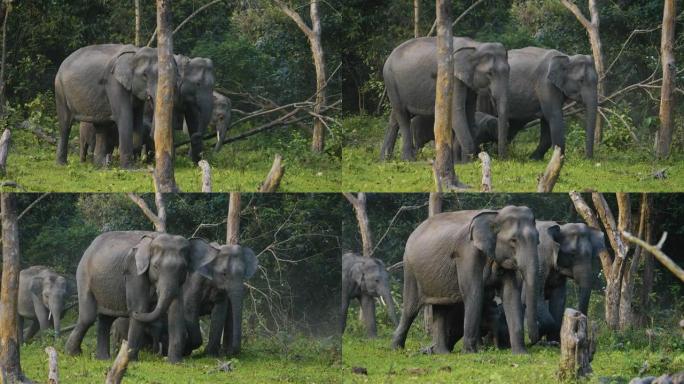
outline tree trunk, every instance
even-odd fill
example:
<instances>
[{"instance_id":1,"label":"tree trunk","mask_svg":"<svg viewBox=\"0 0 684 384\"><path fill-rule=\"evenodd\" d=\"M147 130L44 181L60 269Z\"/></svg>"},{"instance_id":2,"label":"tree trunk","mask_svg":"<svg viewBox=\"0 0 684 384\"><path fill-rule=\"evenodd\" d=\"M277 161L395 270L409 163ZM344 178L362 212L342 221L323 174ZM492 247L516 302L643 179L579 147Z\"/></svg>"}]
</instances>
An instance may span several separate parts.
<instances>
[{"instance_id":1,"label":"tree trunk","mask_svg":"<svg viewBox=\"0 0 684 384\"><path fill-rule=\"evenodd\" d=\"M141 19L140 0L134 0L135 20L135 34L134 38L135 44L136 47L140 47L141 41Z\"/></svg>"},{"instance_id":2,"label":"tree trunk","mask_svg":"<svg viewBox=\"0 0 684 384\"><path fill-rule=\"evenodd\" d=\"M178 192L174 176L174 167L173 160L174 156L173 135L173 129L172 125L176 70L173 55L173 42L171 28L171 0L157 0L157 15L158 67L158 83L154 115L155 127L154 137L155 149L155 173L160 185L161 192Z\"/></svg>"},{"instance_id":3,"label":"tree trunk","mask_svg":"<svg viewBox=\"0 0 684 384\"><path fill-rule=\"evenodd\" d=\"M16 197L13 193L1 192L0 197L0 213L2 221L2 284L0 288L0 369L4 371L5 378L3 382L7 384L29 382L21 371L18 319L18 294L20 263L20 253L19 234L16 205Z\"/></svg>"},{"instance_id":4,"label":"tree trunk","mask_svg":"<svg viewBox=\"0 0 684 384\"><path fill-rule=\"evenodd\" d=\"M2 28L2 44L0 58L0 116L4 115L4 111L6 99L6 86L5 79L6 57L6 45L7 25L9 14L11 11L11 1L3 1L4 5L4 11L5 11Z\"/></svg>"},{"instance_id":5,"label":"tree trunk","mask_svg":"<svg viewBox=\"0 0 684 384\"><path fill-rule=\"evenodd\" d=\"M11 131L9 128L5 128L4 132L0 138L0 175L4 175L6 171L6 165L9 152L9 148L11 139Z\"/></svg>"},{"instance_id":6,"label":"tree trunk","mask_svg":"<svg viewBox=\"0 0 684 384\"><path fill-rule=\"evenodd\" d=\"M229 204L227 218L227 223L226 244L231 245L236 245L239 243L240 221L241 200L241 196L239 192L231 192L229 198Z\"/></svg>"},{"instance_id":7,"label":"tree trunk","mask_svg":"<svg viewBox=\"0 0 684 384\"><path fill-rule=\"evenodd\" d=\"M564 161L564 157L559 146L554 146L553 154L544 172L538 180L537 193L551 193L559 177Z\"/></svg>"},{"instance_id":8,"label":"tree trunk","mask_svg":"<svg viewBox=\"0 0 684 384\"><path fill-rule=\"evenodd\" d=\"M416 38L420 37L420 15L421 7L420 0L414 0L414 38Z\"/></svg>"},{"instance_id":9,"label":"tree trunk","mask_svg":"<svg viewBox=\"0 0 684 384\"><path fill-rule=\"evenodd\" d=\"M454 83L453 76L454 67L453 58L453 38L451 24L452 0L436 0L437 15L436 19L437 29L437 58L438 62L436 87L434 133L436 152L435 164L437 191L452 189L459 183L454 170L452 120L453 107L452 109Z\"/></svg>"},{"instance_id":10,"label":"tree trunk","mask_svg":"<svg viewBox=\"0 0 684 384\"><path fill-rule=\"evenodd\" d=\"M642 247L636 246L629 266L624 275L621 288L620 301L620 329L624 330L637 325L637 320L633 306L633 299L635 291L635 283L638 270L644 251ZM639 238L644 238L644 234L648 232L648 228L650 225L650 198L647 193L643 193L641 199L640 217L637 231ZM650 242L650 237L647 237L645 241Z\"/></svg>"},{"instance_id":11,"label":"tree trunk","mask_svg":"<svg viewBox=\"0 0 684 384\"><path fill-rule=\"evenodd\" d=\"M201 160L197 163L202 172L202 193L212 193L212 189L211 168L209 164L206 160Z\"/></svg>"},{"instance_id":12,"label":"tree trunk","mask_svg":"<svg viewBox=\"0 0 684 384\"><path fill-rule=\"evenodd\" d=\"M57 352L54 347L49 346L45 348L45 351L48 356L48 384L59 384L58 356Z\"/></svg>"},{"instance_id":13,"label":"tree trunk","mask_svg":"<svg viewBox=\"0 0 684 384\"><path fill-rule=\"evenodd\" d=\"M663 73L659 115L661 125L657 135L656 150L657 157L662 159L668 157L670 153L672 138L674 127L674 106L676 70L676 64L673 49L674 44L676 8L675 4L675 0L665 0L663 10L663 19L661 41L661 50Z\"/></svg>"},{"instance_id":14,"label":"tree trunk","mask_svg":"<svg viewBox=\"0 0 684 384\"><path fill-rule=\"evenodd\" d=\"M281 180L284 175L285 169L282 163L282 157L280 154L276 154L271 168L265 179L259 188L259 192L264 193L271 193L276 192L279 187Z\"/></svg>"},{"instance_id":15,"label":"tree trunk","mask_svg":"<svg viewBox=\"0 0 684 384\"><path fill-rule=\"evenodd\" d=\"M560 364L558 376L561 381L574 380L587 376L592 372L591 364L596 348L596 334L597 328L595 323L588 324L587 316L576 310L567 307L564 313L561 330L561 344L560 348L561 352Z\"/></svg>"},{"instance_id":16,"label":"tree trunk","mask_svg":"<svg viewBox=\"0 0 684 384\"><path fill-rule=\"evenodd\" d=\"M372 257L373 250L372 237L366 207L366 194L362 192L359 192L356 197L350 193L342 193L345 197L353 206L357 220L361 236L363 252L363 256L368 257Z\"/></svg>"},{"instance_id":17,"label":"tree trunk","mask_svg":"<svg viewBox=\"0 0 684 384\"><path fill-rule=\"evenodd\" d=\"M492 188L491 165L491 159L487 152L482 151L484 152L480 152L478 156L482 163L482 178L480 192L492 192Z\"/></svg>"},{"instance_id":18,"label":"tree trunk","mask_svg":"<svg viewBox=\"0 0 684 384\"><path fill-rule=\"evenodd\" d=\"M429 195L429 201L428 206L429 212L429 217L431 217L442 212L442 202L443 204L442 194L438 192L431 192ZM433 309L432 305L426 304L423 308L423 319L424 329L427 334L431 334L431 327L433 319Z\"/></svg>"}]
</instances>

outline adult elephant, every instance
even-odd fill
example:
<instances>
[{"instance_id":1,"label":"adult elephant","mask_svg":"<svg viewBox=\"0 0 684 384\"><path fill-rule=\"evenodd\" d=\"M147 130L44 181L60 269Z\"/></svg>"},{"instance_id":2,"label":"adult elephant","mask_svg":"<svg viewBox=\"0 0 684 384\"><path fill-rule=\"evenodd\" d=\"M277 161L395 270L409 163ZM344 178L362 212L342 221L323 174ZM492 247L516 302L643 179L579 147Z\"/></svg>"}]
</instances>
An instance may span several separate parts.
<instances>
[{"instance_id":1,"label":"adult elephant","mask_svg":"<svg viewBox=\"0 0 684 384\"><path fill-rule=\"evenodd\" d=\"M22 333L24 320L33 320L27 333L22 340L29 341L39 330L43 331L49 328L51 320L56 336L60 336L61 326L61 319L65 310L65 301L68 295L67 279L46 266L33 266L20 271L19 279L18 302L19 328Z\"/></svg>"},{"instance_id":2,"label":"adult elephant","mask_svg":"<svg viewBox=\"0 0 684 384\"><path fill-rule=\"evenodd\" d=\"M411 119L411 132L413 135L415 149L418 150L434 139L434 116L427 116L417 115ZM497 137L498 119L494 116L479 111L475 113L475 129L473 133L473 138L476 144L476 149L482 143L489 141L489 137Z\"/></svg>"},{"instance_id":3,"label":"adult elephant","mask_svg":"<svg viewBox=\"0 0 684 384\"><path fill-rule=\"evenodd\" d=\"M365 257L355 253L345 253L342 257L342 287L341 318L341 331L344 333L349 305L352 298L360 301L368 337L373 338L377 336L376 324L375 297L381 297L387 304L389 317L394 325L398 324L393 301L390 290L388 273L383 262L377 258Z\"/></svg>"},{"instance_id":4,"label":"adult elephant","mask_svg":"<svg viewBox=\"0 0 684 384\"><path fill-rule=\"evenodd\" d=\"M185 305L185 318L188 329L188 340L185 353L190 353L202 344L202 337L199 320L199 316L211 314L210 329L206 349L207 354L215 356L222 352L229 354L239 354L241 347L242 325L242 309L245 292L245 281L253 276L258 266L258 261L252 249L239 245L220 245L214 242L210 243L202 239L192 239L192 253L212 255L212 261L205 266L206 273L190 272L186 282L183 287L183 297Z\"/></svg>"},{"instance_id":5,"label":"adult elephant","mask_svg":"<svg viewBox=\"0 0 684 384\"><path fill-rule=\"evenodd\" d=\"M55 90L56 106L60 128L60 133L56 159L58 164L65 164L67 160L68 143L72 120L94 123L97 135L105 135L108 130L117 130L121 167L126 168L132 166L133 154L133 132L141 127L144 104L146 100L154 100L157 84L157 54L154 48L137 48L131 45L106 44L104 45L93 45L81 48L70 55L62 62L55 78ZM106 151L95 151L95 164L103 164ZM96 141L108 142L103 139Z\"/></svg>"},{"instance_id":6,"label":"adult elephant","mask_svg":"<svg viewBox=\"0 0 684 384\"><path fill-rule=\"evenodd\" d=\"M538 221L537 226L540 236L539 252L541 272L543 281L543 294L540 298L538 311L540 318L540 336L546 336L549 341L560 341L560 330L566 299L566 282L568 278L574 280L579 289L578 308L584 315L588 314L588 309L592 283L595 276L592 267L592 261L605 247L604 233L600 230L590 227L583 223L575 223L559 224L553 221Z\"/></svg>"},{"instance_id":7,"label":"adult elephant","mask_svg":"<svg viewBox=\"0 0 684 384\"><path fill-rule=\"evenodd\" d=\"M533 47L508 50L508 60L510 67L509 108L509 127L512 138L531 121L539 118L541 127L539 143L531 158L540 160L553 144L565 149L565 125L563 113L563 107L566 101L571 100L583 103L585 107L585 130L586 134L585 153L589 159L593 156L594 133L598 108L597 89L598 77L592 56L586 55L577 55L569 56L559 51ZM496 115L489 96L483 93L479 101L480 110Z\"/></svg>"},{"instance_id":8,"label":"adult elephant","mask_svg":"<svg viewBox=\"0 0 684 384\"><path fill-rule=\"evenodd\" d=\"M521 300L522 280L530 283L526 286L528 304L536 303L539 283L538 260L538 234L533 213L528 207L507 206L499 210L461 211L438 214L421 223L413 232L407 241L403 260L404 268L403 309L399 325L393 335L392 348L403 348L409 329L421 306L429 304L433 306L433 353L449 353L457 341L463 336L463 352L475 352L477 348L484 293L484 271L489 260L501 269L502 300L509 327L509 334L513 353L525 353L523 325L523 308ZM529 337L534 344L538 339L536 305L530 305L531 310L527 314Z\"/></svg>"},{"instance_id":9,"label":"adult elephant","mask_svg":"<svg viewBox=\"0 0 684 384\"><path fill-rule=\"evenodd\" d=\"M435 105L435 91L437 68L437 53L436 38L424 37L410 40L395 48L386 61L383 70L383 77L392 109L390 120L381 151L381 159L387 159L391 157L399 128L403 139L402 156L403 160L413 160L415 155L410 133L410 119L415 115L433 116ZM454 89L452 123L455 138L454 149L461 148L463 159L467 159L476 152L472 135L475 125L475 112L478 93L487 88L495 98L499 117L498 130L499 137L506 138L507 134L509 68L506 49L499 43L483 43L467 38L458 38L453 39L454 47ZM505 155L505 140L500 140L498 149L501 156Z\"/></svg>"},{"instance_id":10,"label":"adult elephant","mask_svg":"<svg viewBox=\"0 0 684 384\"><path fill-rule=\"evenodd\" d=\"M212 278L205 267L213 261L214 254L192 252L192 241L180 236L156 232L134 231L105 232L96 238L86 250L78 265L76 277L78 290L79 312L78 321L66 344L66 352L71 355L80 354L82 340L89 327L98 319L97 345L96 358L109 359L109 338L111 325L116 317L130 317L128 340L132 358L136 358L141 345L144 324L159 320L162 314L168 314L169 334L168 358L170 362L180 362L184 350L185 326L181 287L188 271L196 271Z\"/></svg>"}]
</instances>

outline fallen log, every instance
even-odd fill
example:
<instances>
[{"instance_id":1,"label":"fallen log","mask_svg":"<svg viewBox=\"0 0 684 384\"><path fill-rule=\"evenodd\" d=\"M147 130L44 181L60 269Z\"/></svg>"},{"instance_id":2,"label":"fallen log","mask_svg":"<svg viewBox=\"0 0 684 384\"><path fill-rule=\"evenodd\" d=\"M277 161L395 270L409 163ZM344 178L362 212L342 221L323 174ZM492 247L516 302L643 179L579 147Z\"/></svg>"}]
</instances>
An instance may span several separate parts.
<instances>
[{"instance_id":1,"label":"fallen log","mask_svg":"<svg viewBox=\"0 0 684 384\"><path fill-rule=\"evenodd\" d=\"M105 384L120 384L127 369L129 361L129 354L131 351L128 347L128 342L123 339L120 349L114 362L112 366L108 372L106 377Z\"/></svg>"},{"instance_id":2,"label":"fallen log","mask_svg":"<svg viewBox=\"0 0 684 384\"><path fill-rule=\"evenodd\" d=\"M552 192L560 174L561 169L563 165L564 160L564 156L559 146L554 146L553 154L544 172L540 177L538 181L537 192L542 193L548 193Z\"/></svg>"}]
</instances>

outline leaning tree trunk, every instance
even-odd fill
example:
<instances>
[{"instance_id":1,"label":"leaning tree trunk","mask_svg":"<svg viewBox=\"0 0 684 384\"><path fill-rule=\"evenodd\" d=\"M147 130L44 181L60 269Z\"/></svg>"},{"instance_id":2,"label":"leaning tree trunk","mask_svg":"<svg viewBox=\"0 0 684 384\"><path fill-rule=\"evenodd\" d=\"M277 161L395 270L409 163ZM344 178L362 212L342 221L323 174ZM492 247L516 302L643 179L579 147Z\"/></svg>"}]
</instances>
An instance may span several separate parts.
<instances>
[{"instance_id":1,"label":"leaning tree trunk","mask_svg":"<svg viewBox=\"0 0 684 384\"><path fill-rule=\"evenodd\" d=\"M0 213L2 220L2 284L0 288L0 369L4 377L4 382L8 384L29 382L22 373L20 361L20 353L18 319L18 295L20 264L19 235L16 202L16 197L13 193L1 192L0 197Z\"/></svg>"},{"instance_id":2,"label":"leaning tree trunk","mask_svg":"<svg viewBox=\"0 0 684 384\"><path fill-rule=\"evenodd\" d=\"M240 219L241 196L239 192L231 192L229 198L229 204L227 218L227 223L226 244L231 245L235 245L239 243Z\"/></svg>"},{"instance_id":3,"label":"leaning tree trunk","mask_svg":"<svg viewBox=\"0 0 684 384\"><path fill-rule=\"evenodd\" d=\"M171 25L171 0L157 0L157 15L158 67L158 83L154 115L155 127L154 133L155 153L155 172L159 181L161 192L177 192L178 188L175 181L173 160L174 156L173 133L172 125L176 70L173 54L173 43Z\"/></svg>"},{"instance_id":4,"label":"leaning tree trunk","mask_svg":"<svg viewBox=\"0 0 684 384\"><path fill-rule=\"evenodd\" d=\"M661 42L661 50L663 73L663 77L661 91L661 98L659 114L661 126L657 136L656 149L656 155L660 158L665 158L669 156L671 147L672 138L674 127L674 97L676 73L676 66L673 48L674 44L676 8L675 4L675 0L665 0L663 10L663 18Z\"/></svg>"},{"instance_id":5,"label":"leaning tree trunk","mask_svg":"<svg viewBox=\"0 0 684 384\"><path fill-rule=\"evenodd\" d=\"M366 194L362 192L359 192L356 197L350 193L343 193L346 199L352 204L357 220L362 242L363 256L367 257L371 257L373 252L372 236L366 208Z\"/></svg>"}]
</instances>

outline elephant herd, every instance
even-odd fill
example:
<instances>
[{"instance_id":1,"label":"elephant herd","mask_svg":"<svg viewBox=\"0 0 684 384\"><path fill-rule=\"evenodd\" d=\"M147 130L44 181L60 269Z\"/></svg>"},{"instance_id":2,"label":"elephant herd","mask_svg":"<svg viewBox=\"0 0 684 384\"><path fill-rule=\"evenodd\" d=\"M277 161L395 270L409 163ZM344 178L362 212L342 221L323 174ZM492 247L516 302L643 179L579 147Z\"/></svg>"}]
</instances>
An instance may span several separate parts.
<instances>
[{"instance_id":1,"label":"elephant herd","mask_svg":"<svg viewBox=\"0 0 684 384\"><path fill-rule=\"evenodd\" d=\"M505 156L507 143L530 122L539 119L541 128L539 143L531 158L540 160L552 145L565 150L565 127L563 108L567 101L583 102L586 111L585 120L586 141L585 154L590 159L593 155L593 143L598 107L597 91L598 77L592 56L586 55L567 55L556 50L533 47L508 50L500 43L483 43L468 38L454 37L453 42L454 84L453 88L452 123L455 161L469 161L483 143L497 142L499 156ZM391 107L390 119L380 154L382 160L391 158L399 131L402 136L402 160L414 160L416 151L433 138L437 68L437 39L430 37L410 39L395 48L386 60L383 70L383 77Z\"/></svg>"},{"instance_id":2,"label":"elephant herd","mask_svg":"<svg viewBox=\"0 0 684 384\"><path fill-rule=\"evenodd\" d=\"M397 326L386 269L380 260L352 254L343 255L343 286L341 312L343 333L345 327L349 301L353 298L360 299L369 336L375 336L373 297L383 297L396 328L392 341L392 348L403 348L411 325L423 306L432 305L432 353L450 353L458 341L463 339L463 352L475 352L485 337L491 337L498 347L510 347L513 353L526 353L524 327L532 344L546 337L547 341L559 341L562 317L566 301L566 279L573 279L578 289L578 310L587 314L593 277L592 261L605 247L604 232L581 223L565 223L536 220L532 210L524 206L507 206L499 210L478 210L450 212L434 215L417 226L406 242L403 259L403 302L401 316Z\"/></svg>"},{"instance_id":3,"label":"elephant herd","mask_svg":"<svg viewBox=\"0 0 684 384\"><path fill-rule=\"evenodd\" d=\"M121 167L128 168L132 166L132 161L145 152L148 156L153 152L154 112L154 100L156 96L158 71L157 50L153 48L116 44L84 46L70 55L61 64L55 79L56 108L59 122L59 136L56 159L59 164L65 164L67 160L69 134L73 120L80 121L79 141L81 161L86 161L87 155L92 152L95 165L103 165L118 145ZM214 90L214 70L212 60L205 58L192 58L175 54L176 83L174 97L173 126L175 130L187 129L191 142L189 154L194 162L200 161L203 145L203 137L209 126L216 130L217 138L216 150L220 149L230 124L232 102L225 96Z\"/></svg>"},{"instance_id":4,"label":"elephant herd","mask_svg":"<svg viewBox=\"0 0 684 384\"><path fill-rule=\"evenodd\" d=\"M169 362L178 362L203 344L203 336L200 327L200 316L211 315L205 353L212 355L240 353L242 330L242 304L245 293L244 282L257 272L258 260L250 248L237 245L222 245L201 239L156 232L136 231L115 231L104 233L95 238L83 254L76 271L76 281L78 297L78 320L66 343L66 352L71 355L81 354L81 342L89 328L97 321L97 336L96 357L101 360L110 358L110 335L118 345L121 339L127 339L131 357L136 358L140 349L145 347L168 356ZM23 340L29 339L40 329L49 328L48 318L53 318L55 333L59 335L65 300L68 296L66 278L43 266L33 266L20 272L19 306L20 326L22 331L24 318L33 321Z\"/></svg>"}]
</instances>

